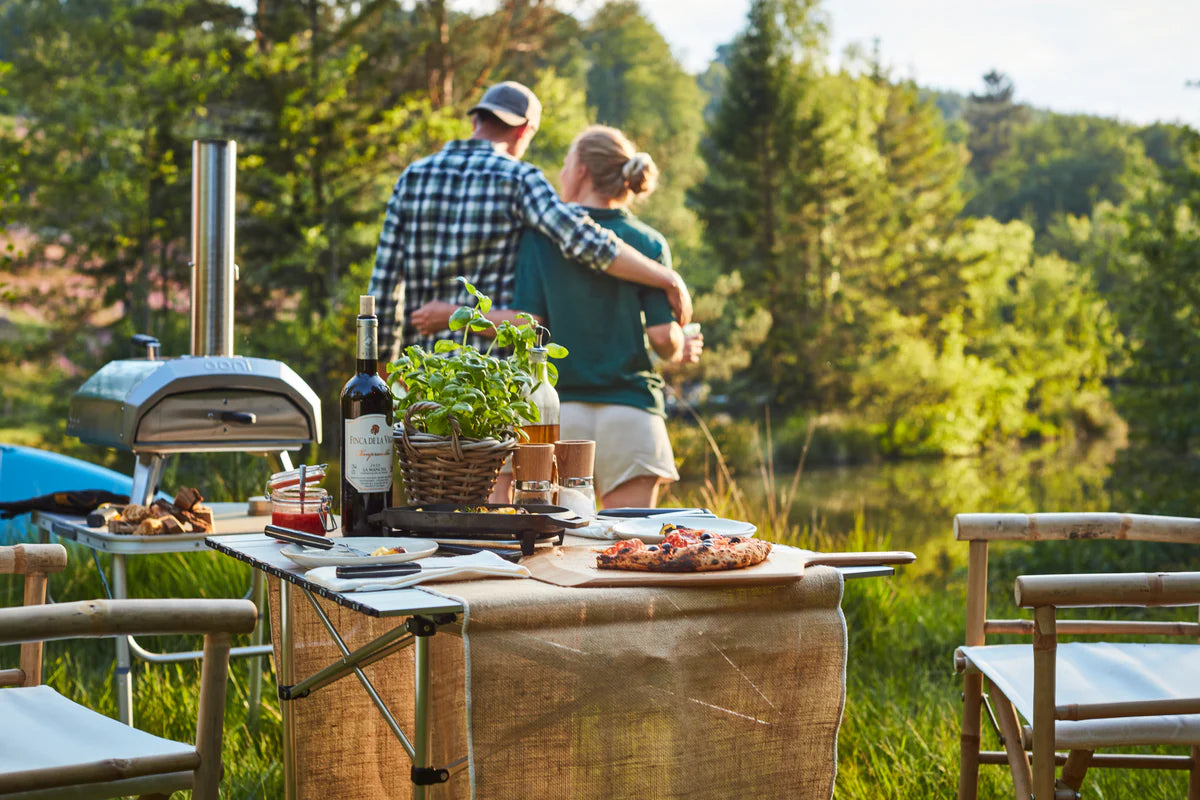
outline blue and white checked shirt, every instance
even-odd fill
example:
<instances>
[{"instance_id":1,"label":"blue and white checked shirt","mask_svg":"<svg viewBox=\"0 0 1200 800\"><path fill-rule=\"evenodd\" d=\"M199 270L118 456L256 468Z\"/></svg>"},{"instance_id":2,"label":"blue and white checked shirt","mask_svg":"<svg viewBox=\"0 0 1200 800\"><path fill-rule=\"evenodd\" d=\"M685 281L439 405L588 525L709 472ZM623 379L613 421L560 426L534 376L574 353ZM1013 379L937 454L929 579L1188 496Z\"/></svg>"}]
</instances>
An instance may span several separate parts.
<instances>
[{"instance_id":1,"label":"blue and white checked shirt","mask_svg":"<svg viewBox=\"0 0 1200 800\"><path fill-rule=\"evenodd\" d=\"M584 214L564 203L539 169L497 150L490 141L460 140L447 143L440 152L412 163L398 179L388 204L369 289L376 298L380 358L395 359L406 345L419 344L431 353L436 339L449 336L421 336L411 324L411 314L428 301L439 300L464 305L471 299L455 279L463 275L500 308L509 307L513 296L515 263L521 233L526 227L537 228L557 244L567 258L605 271L617 256L619 240ZM469 341L485 350L487 340L472 335Z\"/></svg>"}]
</instances>

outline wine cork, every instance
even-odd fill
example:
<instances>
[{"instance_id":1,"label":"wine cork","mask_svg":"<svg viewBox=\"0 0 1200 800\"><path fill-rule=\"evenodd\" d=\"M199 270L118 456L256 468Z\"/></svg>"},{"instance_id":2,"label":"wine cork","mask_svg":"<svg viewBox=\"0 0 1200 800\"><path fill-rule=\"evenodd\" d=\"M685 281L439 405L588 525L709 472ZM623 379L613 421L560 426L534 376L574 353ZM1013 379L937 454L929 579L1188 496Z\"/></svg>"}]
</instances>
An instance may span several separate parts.
<instances>
[{"instance_id":1,"label":"wine cork","mask_svg":"<svg viewBox=\"0 0 1200 800\"><path fill-rule=\"evenodd\" d=\"M373 295L360 295L360 307L359 316L375 316L375 299Z\"/></svg>"},{"instance_id":2,"label":"wine cork","mask_svg":"<svg viewBox=\"0 0 1200 800\"><path fill-rule=\"evenodd\" d=\"M553 473L555 450L554 444L518 444L513 457L513 469L515 480L520 481L539 480L546 481L553 480Z\"/></svg>"},{"instance_id":3,"label":"wine cork","mask_svg":"<svg viewBox=\"0 0 1200 800\"><path fill-rule=\"evenodd\" d=\"M596 442L592 440L560 440L554 444L560 479L573 478L588 478L593 477Z\"/></svg>"}]
</instances>

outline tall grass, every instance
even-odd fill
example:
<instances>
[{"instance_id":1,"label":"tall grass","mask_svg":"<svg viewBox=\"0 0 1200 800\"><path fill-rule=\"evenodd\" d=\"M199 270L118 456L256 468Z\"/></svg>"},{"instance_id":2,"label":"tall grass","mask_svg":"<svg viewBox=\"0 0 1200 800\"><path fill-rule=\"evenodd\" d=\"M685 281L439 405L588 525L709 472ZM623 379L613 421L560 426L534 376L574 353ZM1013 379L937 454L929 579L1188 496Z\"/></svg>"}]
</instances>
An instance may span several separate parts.
<instances>
[{"instance_id":1,"label":"tall grass","mask_svg":"<svg viewBox=\"0 0 1200 800\"><path fill-rule=\"evenodd\" d=\"M949 540L950 519L946 519L946 540L929 543L916 564L899 569L894 577L853 580L846 583L843 607L848 629L847 703L840 735L836 797L845 800L953 798L957 783L960 680L952 669L952 650L964 641L965 548ZM710 433L714 468L698 490L667 501L708 507L722 515L755 522L766 539L816 550L886 549L896 531L874 530L861 512L848 530L829 530L818 516L799 523L791 521L792 504L803 481L803 463L783 477L774 468L769 418L754 443L759 450L758 487L734 478ZM226 798L276 798L282 796L280 718L273 677L264 663L264 696L258 729L247 728L249 660L233 661L225 722ZM145 596L240 596L249 584L249 567L214 553L196 553L130 558L130 586ZM198 676L193 664L164 666L135 664L135 710L139 728L184 741L193 737ZM61 692L115 717L116 703L112 690L113 648L109 640L77 640L47 644L45 680ZM1186 776L1178 773L1101 770L1088 775L1084 797L1151 800L1184 795ZM1011 586L1016 573L1078 570L1078 551L1052 547L1035 552L1019 544L994 549L993 578L996 587ZM89 550L71 545L68 571L51 579L51 590L59 601L104 596ZM980 798L989 800L1013 796L1005 767L982 767ZM1106 547L1089 548L1088 570L1123 569L1129 553ZM1143 568L1187 564L1183 553L1154 546L1136 551ZM0 603L13 606L21 602L19 581L0 577ZM196 643L177 636L151 640L155 649L192 649ZM0 665L15 663L15 648L0 648ZM984 747L998 749L993 735Z\"/></svg>"},{"instance_id":2,"label":"tall grass","mask_svg":"<svg viewBox=\"0 0 1200 800\"><path fill-rule=\"evenodd\" d=\"M952 654L965 637L966 546L951 541L951 519L945 520L946 539L927 543L914 565L899 568L893 577L847 581L842 605L848 627L847 702L838 744L839 761L835 797L847 800L950 798L956 796L958 778L961 679L953 670ZM814 550L889 550L893 531L872 530L861 510L848 530L829 530L817 515L800 524L792 520L793 503L803 478L804 458L815 429L810 422L798 467L783 481L775 471L769 415L753 441L758 450L757 487L738 484L702 418L694 416L711 447L714 467L698 489L670 499L686 506L701 505L721 515L755 522L765 539ZM1133 548L1090 547L1082 564L1077 542L1057 546L1011 544L993 548L992 592L1011 585L1017 574L1080 571L1123 571L1133 562L1146 569L1179 569L1181 564L1196 567L1196 556L1184 548L1136 543ZM1095 770L1087 776L1083 797L1148 800L1184 796L1187 773L1128 770ZM980 767L980 800L1012 798L1013 790L1007 767ZM1003 749L995 735L985 732L984 749ZM1008 617L1021 615L1011 604L995 610ZM748 502L747 497L763 498L761 503Z\"/></svg>"}]
</instances>

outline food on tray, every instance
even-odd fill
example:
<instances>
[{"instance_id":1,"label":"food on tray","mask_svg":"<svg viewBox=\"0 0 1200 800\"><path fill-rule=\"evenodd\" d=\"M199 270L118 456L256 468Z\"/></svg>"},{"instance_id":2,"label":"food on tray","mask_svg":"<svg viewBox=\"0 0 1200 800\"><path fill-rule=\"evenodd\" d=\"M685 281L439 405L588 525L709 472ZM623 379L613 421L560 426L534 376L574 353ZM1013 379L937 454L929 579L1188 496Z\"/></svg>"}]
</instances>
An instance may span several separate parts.
<instances>
[{"instance_id":1,"label":"food on tray","mask_svg":"<svg viewBox=\"0 0 1200 800\"><path fill-rule=\"evenodd\" d=\"M512 515L529 513L526 509L510 506L500 507L472 506L454 510L457 513L486 513Z\"/></svg>"},{"instance_id":2,"label":"food on tray","mask_svg":"<svg viewBox=\"0 0 1200 800\"><path fill-rule=\"evenodd\" d=\"M151 513L149 508L145 506L137 504L129 504L124 507L120 514L120 518L127 522L135 524L139 523L148 517Z\"/></svg>"},{"instance_id":3,"label":"food on tray","mask_svg":"<svg viewBox=\"0 0 1200 800\"><path fill-rule=\"evenodd\" d=\"M380 546L370 553L371 557L403 554L407 552L403 547L396 546L392 547L384 546Z\"/></svg>"},{"instance_id":4,"label":"food on tray","mask_svg":"<svg viewBox=\"0 0 1200 800\"><path fill-rule=\"evenodd\" d=\"M107 521L107 527L110 533L141 535L175 534L187 532L196 533L212 533L213 529L212 509L202 503L203 497L195 488L183 487L176 495L173 502L157 499L148 506L130 503L122 508L119 515Z\"/></svg>"},{"instance_id":5,"label":"food on tray","mask_svg":"<svg viewBox=\"0 0 1200 800\"><path fill-rule=\"evenodd\" d=\"M705 530L684 528L667 523L661 531L665 537L660 545L648 545L636 538L619 542L599 553L597 559L597 568L662 572L698 572L746 568L764 562L771 550L771 543L759 539L739 537L725 537Z\"/></svg>"}]
</instances>

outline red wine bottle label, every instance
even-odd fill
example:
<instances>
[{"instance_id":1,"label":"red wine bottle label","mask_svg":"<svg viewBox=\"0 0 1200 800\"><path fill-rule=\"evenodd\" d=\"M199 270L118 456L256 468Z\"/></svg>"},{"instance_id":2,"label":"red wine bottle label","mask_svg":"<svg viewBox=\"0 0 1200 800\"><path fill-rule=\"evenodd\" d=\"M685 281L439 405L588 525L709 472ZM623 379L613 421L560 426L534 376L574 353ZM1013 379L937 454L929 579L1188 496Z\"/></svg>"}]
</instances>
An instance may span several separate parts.
<instances>
[{"instance_id":1,"label":"red wine bottle label","mask_svg":"<svg viewBox=\"0 0 1200 800\"><path fill-rule=\"evenodd\" d=\"M392 429L387 424L386 416L381 414L367 414L354 419L345 420L344 438L345 458L345 480L359 492L378 492L391 490L392 482L393 447Z\"/></svg>"}]
</instances>

